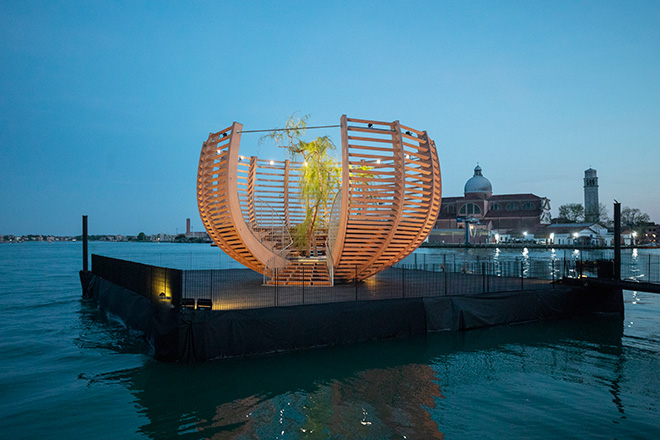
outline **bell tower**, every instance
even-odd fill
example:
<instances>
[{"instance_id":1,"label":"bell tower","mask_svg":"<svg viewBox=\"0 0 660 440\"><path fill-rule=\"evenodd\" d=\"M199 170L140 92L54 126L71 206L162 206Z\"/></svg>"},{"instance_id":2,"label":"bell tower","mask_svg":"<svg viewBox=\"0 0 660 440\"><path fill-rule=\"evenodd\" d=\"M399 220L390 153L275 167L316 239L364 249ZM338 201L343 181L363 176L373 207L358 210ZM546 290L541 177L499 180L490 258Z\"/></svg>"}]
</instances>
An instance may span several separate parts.
<instances>
[{"instance_id":1,"label":"bell tower","mask_svg":"<svg viewBox=\"0 0 660 440\"><path fill-rule=\"evenodd\" d=\"M598 180L597 173L595 169L590 168L585 170L584 185L584 197L585 221L590 222L595 222L599 221L599 209L598 186Z\"/></svg>"}]
</instances>

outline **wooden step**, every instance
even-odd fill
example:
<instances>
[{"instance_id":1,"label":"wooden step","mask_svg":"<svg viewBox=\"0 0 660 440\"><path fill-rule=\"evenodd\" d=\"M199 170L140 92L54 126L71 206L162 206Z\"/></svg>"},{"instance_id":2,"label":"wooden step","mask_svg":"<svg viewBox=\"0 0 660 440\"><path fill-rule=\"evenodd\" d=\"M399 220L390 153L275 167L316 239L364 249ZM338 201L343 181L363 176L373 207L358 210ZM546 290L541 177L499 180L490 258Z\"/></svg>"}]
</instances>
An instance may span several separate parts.
<instances>
[{"instance_id":1,"label":"wooden step","mask_svg":"<svg viewBox=\"0 0 660 440\"><path fill-rule=\"evenodd\" d=\"M317 258L315 259L303 259L294 261L285 268L277 273L277 278L273 277L267 281L266 285L299 286L331 286L332 284L327 268L325 260Z\"/></svg>"}]
</instances>

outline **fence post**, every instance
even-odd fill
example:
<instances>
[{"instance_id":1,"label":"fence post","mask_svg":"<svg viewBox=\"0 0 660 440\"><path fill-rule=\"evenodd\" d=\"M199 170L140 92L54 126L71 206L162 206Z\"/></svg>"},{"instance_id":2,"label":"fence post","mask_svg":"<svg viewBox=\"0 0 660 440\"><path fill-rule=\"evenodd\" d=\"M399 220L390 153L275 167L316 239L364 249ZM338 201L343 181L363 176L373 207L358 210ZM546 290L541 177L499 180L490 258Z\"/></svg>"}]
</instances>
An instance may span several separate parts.
<instances>
[{"instance_id":1,"label":"fence post","mask_svg":"<svg viewBox=\"0 0 660 440\"><path fill-rule=\"evenodd\" d=\"M486 291L486 282L485 267L485 263L482 262L482 268L481 266L482 272L482 293L485 293Z\"/></svg>"},{"instance_id":2,"label":"fence post","mask_svg":"<svg viewBox=\"0 0 660 440\"><path fill-rule=\"evenodd\" d=\"M552 278L552 283L553 289L555 286L555 259L551 260L551 264Z\"/></svg>"},{"instance_id":3,"label":"fence post","mask_svg":"<svg viewBox=\"0 0 660 440\"><path fill-rule=\"evenodd\" d=\"M414 262L415 270L417 270L417 253L412 254L414 255Z\"/></svg>"},{"instance_id":4,"label":"fence post","mask_svg":"<svg viewBox=\"0 0 660 440\"><path fill-rule=\"evenodd\" d=\"M276 268L274 269L275 277L275 298L274 298L276 308L279 304L278 291L278 269Z\"/></svg>"},{"instance_id":5,"label":"fence post","mask_svg":"<svg viewBox=\"0 0 660 440\"><path fill-rule=\"evenodd\" d=\"M356 263L355 268L354 284L355 290L355 301L359 300L358 299L358 266Z\"/></svg>"},{"instance_id":6,"label":"fence post","mask_svg":"<svg viewBox=\"0 0 660 440\"><path fill-rule=\"evenodd\" d=\"M302 268L302 303L305 304L305 266L303 263Z\"/></svg>"},{"instance_id":7,"label":"fence post","mask_svg":"<svg viewBox=\"0 0 660 440\"><path fill-rule=\"evenodd\" d=\"M520 265L520 274L521 286L521 290L524 290L524 262L525 261L521 260Z\"/></svg>"},{"instance_id":8,"label":"fence post","mask_svg":"<svg viewBox=\"0 0 660 440\"><path fill-rule=\"evenodd\" d=\"M87 255L87 216L83 214L83 272L88 272L89 270L89 258Z\"/></svg>"},{"instance_id":9,"label":"fence post","mask_svg":"<svg viewBox=\"0 0 660 440\"><path fill-rule=\"evenodd\" d=\"M402 272L401 276L402 284L402 298L405 298L405 265L402 265Z\"/></svg>"}]
</instances>

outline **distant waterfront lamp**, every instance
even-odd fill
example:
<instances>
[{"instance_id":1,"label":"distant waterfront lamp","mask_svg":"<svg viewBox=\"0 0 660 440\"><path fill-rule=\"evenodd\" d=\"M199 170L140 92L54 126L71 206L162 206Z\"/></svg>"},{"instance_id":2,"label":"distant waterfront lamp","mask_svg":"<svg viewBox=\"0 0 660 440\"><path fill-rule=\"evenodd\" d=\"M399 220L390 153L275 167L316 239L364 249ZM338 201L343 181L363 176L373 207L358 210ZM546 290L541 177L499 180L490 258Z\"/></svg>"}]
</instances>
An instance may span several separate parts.
<instances>
[{"instance_id":1,"label":"distant waterfront lamp","mask_svg":"<svg viewBox=\"0 0 660 440\"><path fill-rule=\"evenodd\" d=\"M500 236L497 232L495 235L495 242L498 243L499 243L500 239Z\"/></svg>"},{"instance_id":2,"label":"distant waterfront lamp","mask_svg":"<svg viewBox=\"0 0 660 440\"><path fill-rule=\"evenodd\" d=\"M303 248L291 238L305 220L305 205L299 182L306 163L287 160L270 162L253 157L249 162L238 161L243 125L236 122L226 129L211 134L203 144L200 156L197 179L197 199L201 220L214 243L227 254L243 265L264 275L266 284L284 283L276 275L284 273L312 274L313 279L305 278L305 284L321 285L365 279L394 265L412 253L427 238L437 219L440 209L442 191L439 161L435 145L425 132L403 125L398 121L388 122L349 118L344 115L340 119L341 145L341 184L320 225L315 227L315 238L311 248L315 258L301 256ZM376 168L367 165L380 161Z\"/></svg>"},{"instance_id":3,"label":"distant waterfront lamp","mask_svg":"<svg viewBox=\"0 0 660 440\"><path fill-rule=\"evenodd\" d=\"M576 240L579 236L579 233L578 232L574 232L576 233L573 233L573 236Z\"/></svg>"},{"instance_id":4,"label":"distant waterfront lamp","mask_svg":"<svg viewBox=\"0 0 660 440\"><path fill-rule=\"evenodd\" d=\"M549 238L552 244L554 244L554 233L550 233Z\"/></svg>"}]
</instances>

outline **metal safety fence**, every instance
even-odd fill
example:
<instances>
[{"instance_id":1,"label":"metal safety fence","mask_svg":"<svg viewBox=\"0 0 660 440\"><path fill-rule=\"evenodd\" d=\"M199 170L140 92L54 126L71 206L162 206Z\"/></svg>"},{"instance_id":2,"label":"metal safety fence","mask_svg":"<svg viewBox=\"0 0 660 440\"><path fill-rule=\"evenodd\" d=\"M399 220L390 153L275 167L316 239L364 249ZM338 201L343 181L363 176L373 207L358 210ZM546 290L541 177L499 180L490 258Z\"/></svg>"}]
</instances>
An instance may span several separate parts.
<instances>
[{"instance_id":1,"label":"metal safety fence","mask_svg":"<svg viewBox=\"0 0 660 440\"><path fill-rule=\"evenodd\" d=\"M426 263L421 259L411 264L398 264L362 281L354 281L329 287L305 284L287 285L278 284L276 275L272 284L265 284L262 275L247 269L213 269L177 270L96 255L92 255L93 272L101 277L153 300L170 300L175 307L222 310L290 306L336 302L461 295L486 295L498 292L550 289L562 278L595 277L612 278L613 263L607 259L595 262L561 259L530 259L457 261L445 259L442 263ZM629 279L651 282L660 280L660 258L651 255L648 259L638 261L622 274Z\"/></svg>"},{"instance_id":2,"label":"metal safety fence","mask_svg":"<svg viewBox=\"0 0 660 440\"><path fill-rule=\"evenodd\" d=\"M92 254L92 272L96 275L126 289L155 301L169 301L176 307L181 306L183 270L180 270L143 264L131 261Z\"/></svg>"}]
</instances>

